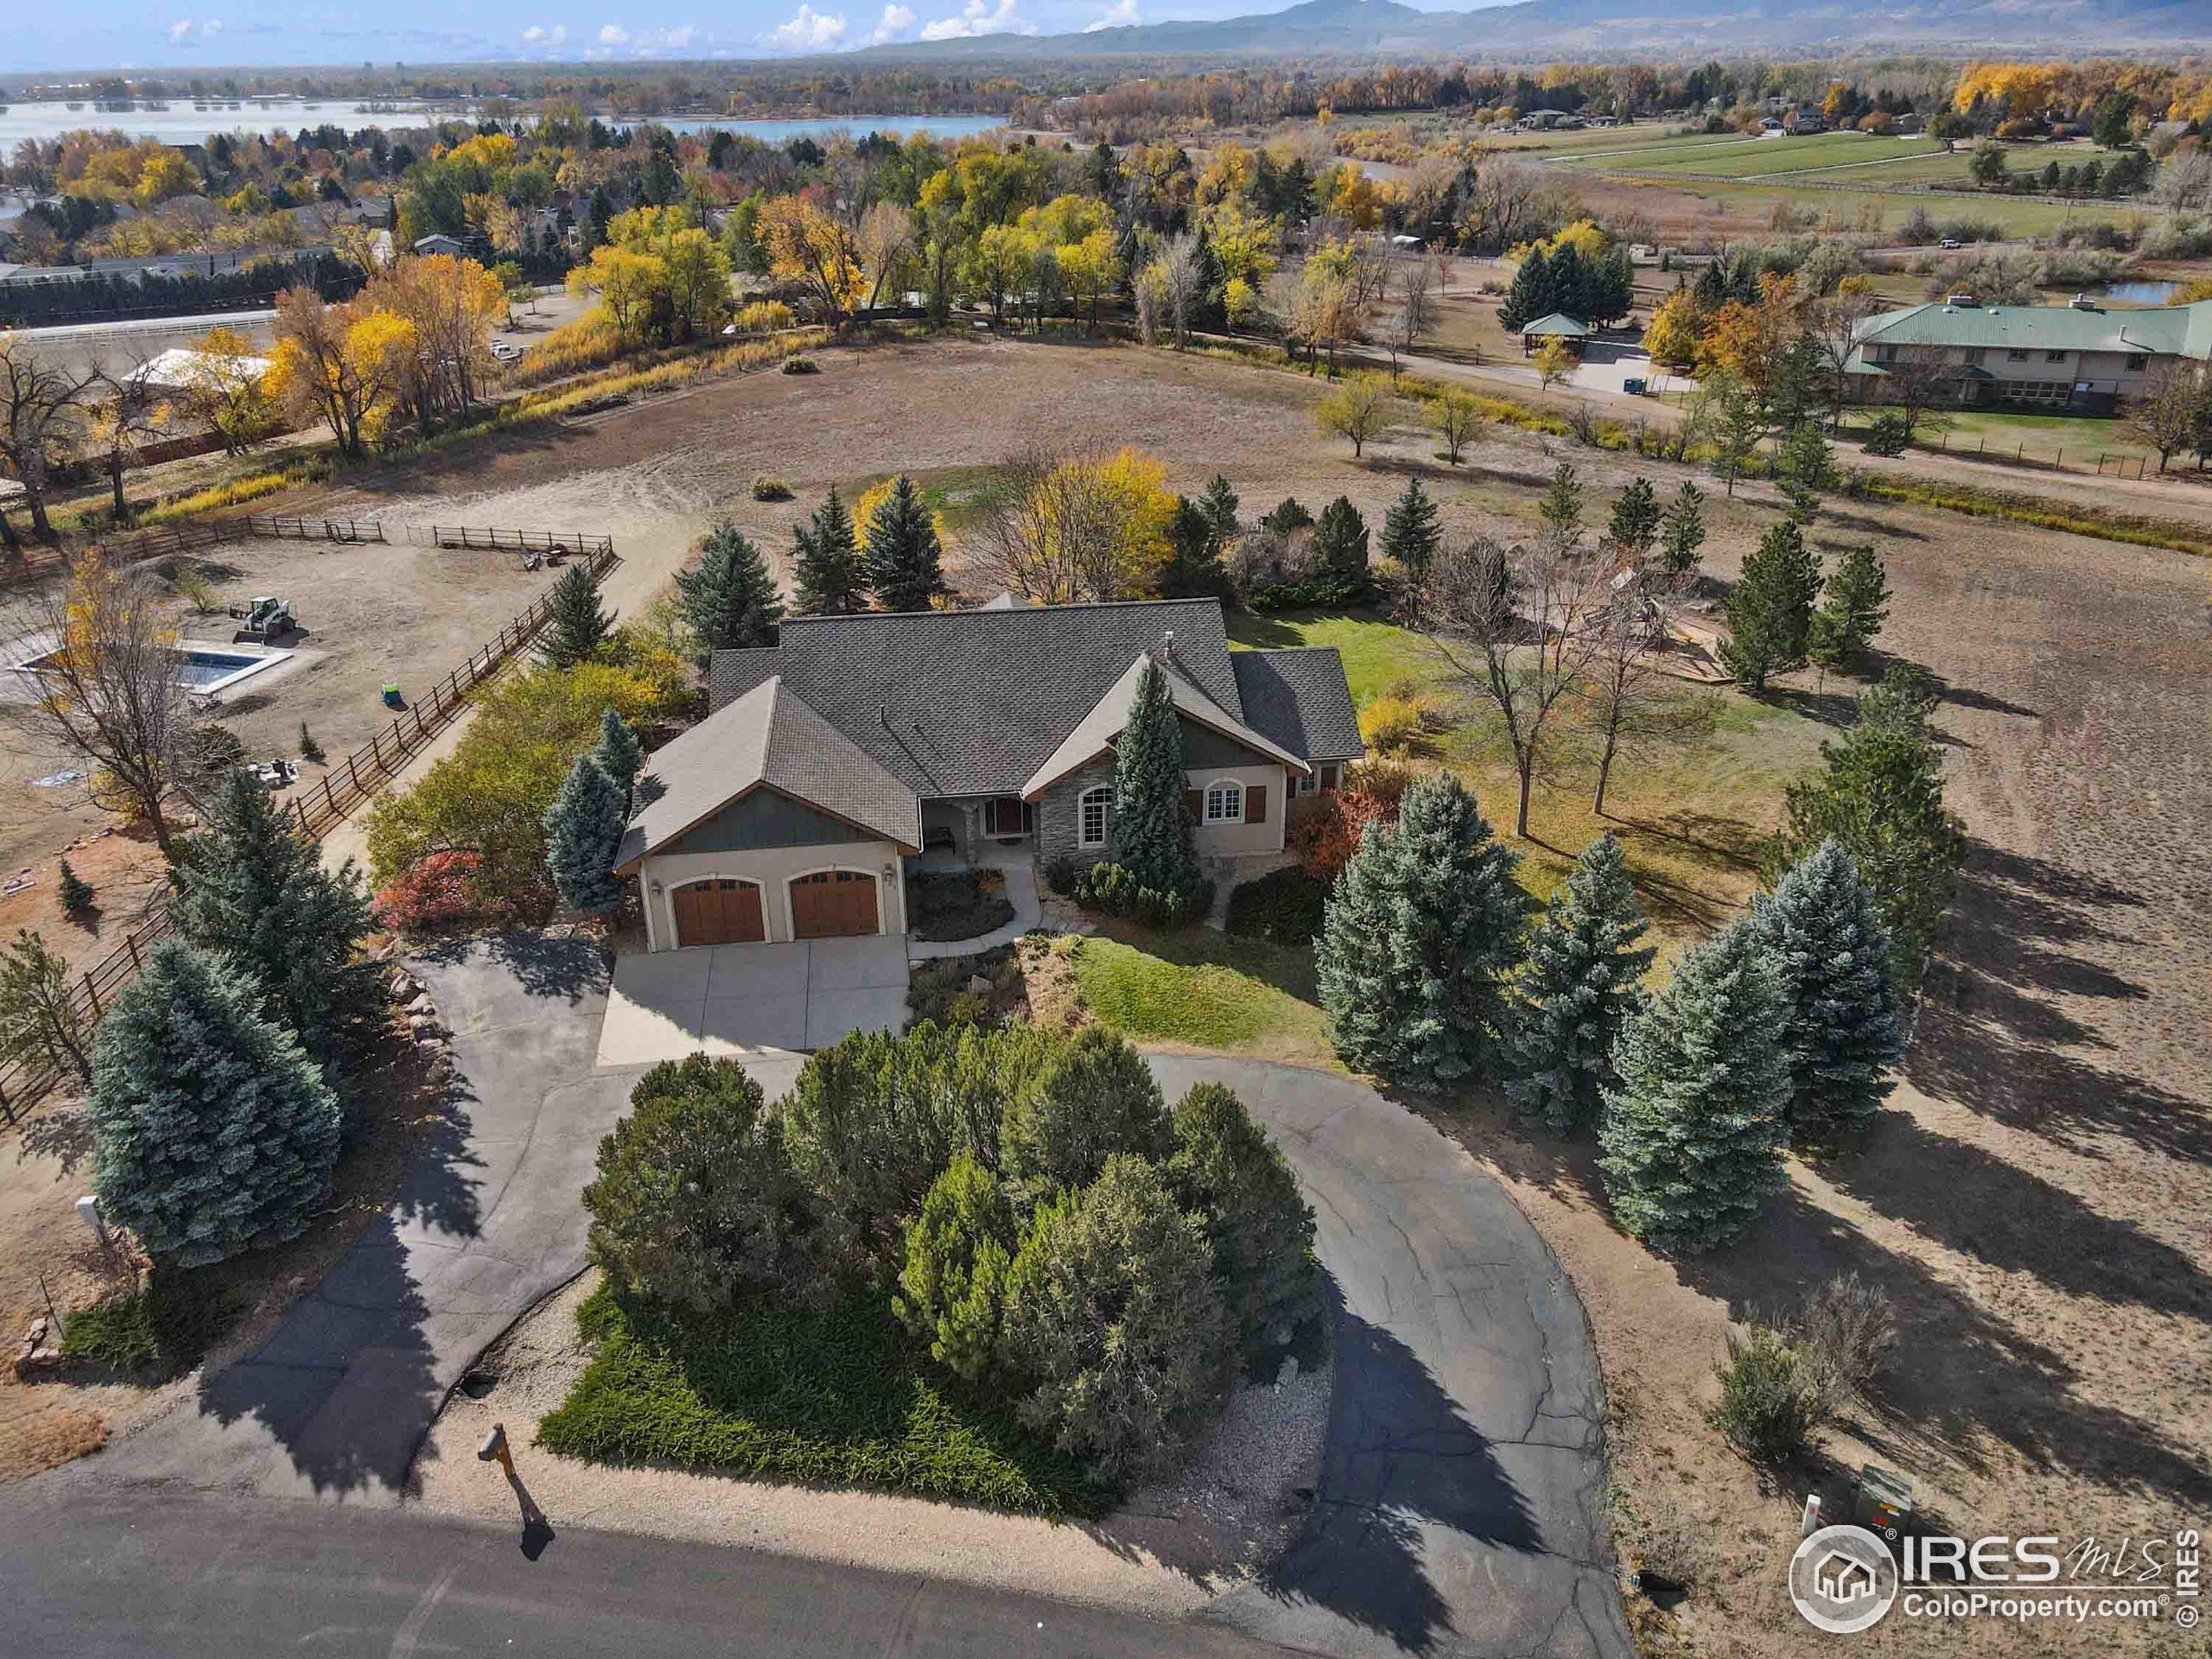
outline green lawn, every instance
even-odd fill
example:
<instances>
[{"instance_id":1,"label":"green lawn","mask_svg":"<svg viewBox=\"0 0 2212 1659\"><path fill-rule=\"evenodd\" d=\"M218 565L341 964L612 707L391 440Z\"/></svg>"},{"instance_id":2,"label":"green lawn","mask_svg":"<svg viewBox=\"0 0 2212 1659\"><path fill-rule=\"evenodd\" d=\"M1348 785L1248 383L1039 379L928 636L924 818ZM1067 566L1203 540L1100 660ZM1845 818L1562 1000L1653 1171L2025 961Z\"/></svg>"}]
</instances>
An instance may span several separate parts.
<instances>
[{"instance_id":1,"label":"green lawn","mask_svg":"<svg viewBox=\"0 0 2212 1659\"><path fill-rule=\"evenodd\" d=\"M2117 419L1993 410L1947 410L1948 433L1924 431L1921 441L1925 446L1973 454L1986 439L1989 454L2012 453L2024 444L2027 458L2049 461L2060 456L2069 467L2093 464L2098 454L2136 456L2152 454ZM1848 441L1882 411L1878 406L1853 410L1846 418L1843 440Z\"/></svg>"},{"instance_id":2,"label":"green lawn","mask_svg":"<svg viewBox=\"0 0 2212 1659\"><path fill-rule=\"evenodd\" d=\"M714 1319L676 1319L626 1303L603 1285L579 1310L578 1327L599 1351L565 1402L540 1422L538 1442L553 1452L610 1464L652 1464L730 1476L878 1488L1025 1514L1097 1514L1113 1495L1093 1485L1077 1465L1034 1442L1007 1415L977 1405L897 1324L880 1290L821 1309L761 1304Z\"/></svg>"},{"instance_id":3,"label":"green lawn","mask_svg":"<svg viewBox=\"0 0 2212 1659\"><path fill-rule=\"evenodd\" d=\"M1312 950L1230 938L1200 928L1170 935L1126 929L1080 939L1072 953L1077 979L1086 1004L1097 1021L1140 1042L1172 1043L1312 1065L1333 1065L1324 1017L1315 1003Z\"/></svg>"},{"instance_id":4,"label":"green lawn","mask_svg":"<svg viewBox=\"0 0 2212 1659\"><path fill-rule=\"evenodd\" d=\"M1232 647L1269 649L1308 646L1337 648L1342 657L1356 707L1403 679L1432 684L1442 677L1444 664L1436 647L1421 636L1370 613L1291 611L1262 613L1231 610L1228 620Z\"/></svg>"}]
</instances>

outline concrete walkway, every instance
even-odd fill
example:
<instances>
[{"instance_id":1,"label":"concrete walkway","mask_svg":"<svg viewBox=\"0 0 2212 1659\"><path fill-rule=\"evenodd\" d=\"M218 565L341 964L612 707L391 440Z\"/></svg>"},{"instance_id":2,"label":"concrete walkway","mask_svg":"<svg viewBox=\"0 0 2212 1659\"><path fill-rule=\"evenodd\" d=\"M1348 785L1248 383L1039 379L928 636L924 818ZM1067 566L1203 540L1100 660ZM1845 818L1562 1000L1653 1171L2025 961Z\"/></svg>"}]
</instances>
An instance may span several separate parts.
<instances>
[{"instance_id":1,"label":"concrete walkway","mask_svg":"<svg viewBox=\"0 0 2212 1659\"><path fill-rule=\"evenodd\" d=\"M1249 1635L1313 1653L1344 1656L1414 1654L1452 1659L1625 1659L1632 1651L1609 1554L1600 1384L1579 1303L1563 1270L1502 1188L1431 1125L1350 1078L1256 1062L1156 1055L1151 1064L1172 1102L1194 1081L1226 1083L1277 1137L1319 1217L1317 1251L1341 1296L1332 1421L1315 1516L1262 1587L1227 1595L1205 1615Z\"/></svg>"},{"instance_id":2,"label":"concrete walkway","mask_svg":"<svg viewBox=\"0 0 2212 1659\"><path fill-rule=\"evenodd\" d=\"M592 1173L597 1141L624 1109L635 1071L594 1075L593 1058L607 988L607 961L595 944L518 935L463 944L410 962L453 1031L457 1082L448 1116L417 1155L396 1203L255 1353L200 1382L197 1395L115 1446L48 1478L172 1484L283 1497L396 1501L415 1453L448 1392L487 1344L518 1315L584 1266L587 1223L578 1196Z\"/></svg>"},{"instance_id":3,"label":"concrete walkway","mask_svg":"<svg viewBox=\"0 0 2212 1659\"><path fill-rule=\"evenodd\" d=\"M994 866L1004 878L1006 895L1014 910L1013 919L988 933L970 939L950 941L920 941L909 938L906 951L911 961L970 956L1015 941L1041 924L1041 911L1033 867L1026 861Z\"/></svg>"}]
</instances>

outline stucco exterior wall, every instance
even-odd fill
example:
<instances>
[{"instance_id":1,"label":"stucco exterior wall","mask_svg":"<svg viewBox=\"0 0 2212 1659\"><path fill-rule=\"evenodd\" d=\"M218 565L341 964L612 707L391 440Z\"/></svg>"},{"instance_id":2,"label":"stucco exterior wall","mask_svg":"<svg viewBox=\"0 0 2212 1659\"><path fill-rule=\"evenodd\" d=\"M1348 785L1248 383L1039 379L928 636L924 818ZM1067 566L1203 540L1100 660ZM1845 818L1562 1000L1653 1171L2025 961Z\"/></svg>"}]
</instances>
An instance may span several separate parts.
<instances>
[{"instance_id":1,"label":"stucco exterior wall","mask_svg":"<svg viewBox=\"0 0 2212 1659\"><path fill-rule=\"evenodd\" d=\"M903 858L895 844L883 841L652 855L642 861L639 877L650 950L661 950L679 948L673 909L672 889L687 882L710 878L753 880L761 885L763 923L767 942L789 942L794 938L787 882L794 877L834 868L864 871L877 878L880 932L895 935L907 931L903 906Z\"/></svg>"}]
</instances>

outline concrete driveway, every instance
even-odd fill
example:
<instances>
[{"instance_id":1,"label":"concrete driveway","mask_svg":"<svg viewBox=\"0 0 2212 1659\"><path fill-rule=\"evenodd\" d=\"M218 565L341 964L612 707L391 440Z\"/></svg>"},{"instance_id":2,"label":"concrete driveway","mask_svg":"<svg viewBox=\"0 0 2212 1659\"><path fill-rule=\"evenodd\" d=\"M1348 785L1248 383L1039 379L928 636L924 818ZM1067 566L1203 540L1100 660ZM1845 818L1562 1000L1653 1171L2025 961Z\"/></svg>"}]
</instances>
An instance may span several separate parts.
<instances>
[{"instance_id":1,"label":"concrete driveway","mask_svg":"<svg viewBox=\"0 0 2212 1659\"><path fill-rule=\"evenodd\" d=\"M1299 1651L1342 1656L1416 1655L1457 1659L1625 1659L1632 1652L1611 1562L1606 1520L1602 1391L1580 1306L1561 1267L1497 1183L1427 1122L1351 1079L1267 1063L1156 1055L1149 1062L1172 1102L1197 1080L1231 1086L1283 1148L1318 1216L1317 1252L1340 1295L1332 1417L1314 1514L1261 1586L1224 1595L1203 1617Z\"/></svg>"},{"instance_id":2,"label":"concrete driveway","mask_svg":"<svg viewBox=\"0 0 2212 1659\"><path fill-rule=\"evenodd\" d=\"M905 937L880 935L789 943L708 946L622 957L615 965L595 1062L601 1068L648 1065L698 1052L734 1058L823 1048L855 1029L898 1029L905 1023L908 972Z\"/></svg>"},{"instance_id":3,"label":"concrete driveway","mask_svg":"<svg viewBox=\"0 0 2212 1659\"><path fill-rule=\"evenodd\" d=\"M253 1353L202 1378L194 1395L125 1440L45 1478L222 1488L278 1497L336 1497L396 1503L413 1459L447 1393L497 1334L585 1265L588 1219L578 1196L593 1174L597 1142L626 1107L632 1073L594 1073L591 1059L606 1000L608 960L595 943L519 934L458 943L410 960L452 1032L456 1078L442 1117L428 1131L392 1205Z\"/></svg>"}]
</instances>

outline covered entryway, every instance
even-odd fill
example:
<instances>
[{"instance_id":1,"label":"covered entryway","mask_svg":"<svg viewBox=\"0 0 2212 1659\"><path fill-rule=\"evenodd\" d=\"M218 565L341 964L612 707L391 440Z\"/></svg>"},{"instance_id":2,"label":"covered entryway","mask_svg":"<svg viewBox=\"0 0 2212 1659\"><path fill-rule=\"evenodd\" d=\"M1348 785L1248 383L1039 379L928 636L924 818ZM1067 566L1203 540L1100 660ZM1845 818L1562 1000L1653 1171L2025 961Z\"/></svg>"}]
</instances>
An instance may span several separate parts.
<instances>
[{"instance_id":1,"label":"covered entryway","mask_svg":"<svg viewBox=\"0 0 2212 1659\"><path fill-rule=\"evenodd\" d=\"M876 934L880 932L878 883L873 874L850 870L830 870L793 878L789 887L794 938L807 939Z\"/></svg>"},{"instance_id":2,"label":"covered entryway","mask_svg":"<svg viewBox=\"0 0 2212 1659\"><path fill-rule=\"evenodd\" d=\"M720 878L692 882L675 888L671 894L679 946L688 947L715 944L758 943L766 939L761 891L758 884L746 880Z\"/></svg>"}]
</instances>

